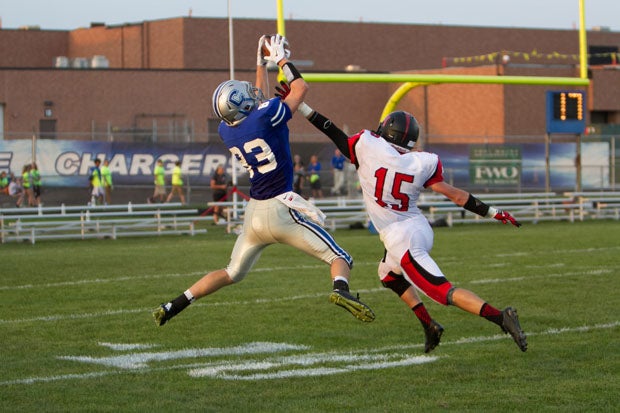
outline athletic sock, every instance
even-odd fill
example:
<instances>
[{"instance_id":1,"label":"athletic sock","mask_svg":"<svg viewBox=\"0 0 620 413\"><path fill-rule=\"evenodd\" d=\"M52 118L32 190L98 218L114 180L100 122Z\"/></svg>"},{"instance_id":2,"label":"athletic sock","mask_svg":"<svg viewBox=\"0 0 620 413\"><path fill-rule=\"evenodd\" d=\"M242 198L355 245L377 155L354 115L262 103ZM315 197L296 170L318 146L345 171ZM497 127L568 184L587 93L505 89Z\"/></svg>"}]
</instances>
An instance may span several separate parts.
<instances>
[{"instance_id":1,"label":"athletic sock","mask_svg":"<svg viewBox=\"0 0 620 413\"><path fill-rule=\"evenodd\" d=\"M334 279L333 284L333 288L334 290L338 290L349 291L349 289L348 280L344 277L340 276L336 276Z\"/></svg>"},{"instance_id":2,"label":"athletic sock","mask_svg":"<svg viewBox=\"0 0 620 413\"><path fill-rule=\"evenodd\" d=\"M164 306L171 317L179 313L196 300L188 289L185 292Z\"/></svg>"},{"instance_id":3,"label":"athletic sock","mask_svg":"<svg viewBox=\"0 0 620 413\"><path fill-rule=\"evenodd\" d=\"M431 324L432 319L429 314L423 303L420 302L419 304L415 305L412 309L412 310L417 317L418 318L425 329Z\"/></svg>"},{"instance_id":4,"label":"athletic sock","mask_svg":"<svg viewBox=\"0 0 620 413\"><path fill-rule=\"evenodd\" d=\"M496 324L501 327L502 325L502 321L503 317L501 311L492 306L487 303L484 303L480 311L480 316Z\"/></svg>"}]
</instances>

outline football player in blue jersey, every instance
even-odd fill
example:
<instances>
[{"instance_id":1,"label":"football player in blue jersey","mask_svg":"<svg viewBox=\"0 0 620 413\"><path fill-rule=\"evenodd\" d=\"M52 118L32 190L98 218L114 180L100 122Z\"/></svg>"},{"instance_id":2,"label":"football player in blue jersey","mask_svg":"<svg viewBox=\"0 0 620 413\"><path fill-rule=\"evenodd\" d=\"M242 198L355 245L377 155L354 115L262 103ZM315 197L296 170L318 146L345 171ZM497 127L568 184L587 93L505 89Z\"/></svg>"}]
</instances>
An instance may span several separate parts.
<instances>
[{"instance_id":1,"label":"football player in blue jersey","mask_svg":"<svg viewBox=\"0 0 620 413\"><path fill-rule=\"evenodd\" d=\"M303 101L309 88L299 72L288 59L290 53L287 40L279 35L269 37L263 35L259 40L257 55L256 86L246 81L231 80L221 83L215 90L212 100L214 113L221 121L218 131L223 141L230 151L248 172L250 181L250 199L245 210L243 229L236 241L228 266L205 275L182 294L157 308L153 314L156 324L161 326L196 300L243 279L258 259L264 248L275 243L288 244L330 265L333 290L329 297L330 301L344 308L360 320L371 323L375 317L373 311L350 293L348 283L352 261L351 257L322 226L325 216L320 210L293 191L293 167L287 123ZM277 97L267 100L261 91L267 86L267 66L268 61L280 67L290 86L290 93L283 99Z\"/></svg>"}]
</instances>

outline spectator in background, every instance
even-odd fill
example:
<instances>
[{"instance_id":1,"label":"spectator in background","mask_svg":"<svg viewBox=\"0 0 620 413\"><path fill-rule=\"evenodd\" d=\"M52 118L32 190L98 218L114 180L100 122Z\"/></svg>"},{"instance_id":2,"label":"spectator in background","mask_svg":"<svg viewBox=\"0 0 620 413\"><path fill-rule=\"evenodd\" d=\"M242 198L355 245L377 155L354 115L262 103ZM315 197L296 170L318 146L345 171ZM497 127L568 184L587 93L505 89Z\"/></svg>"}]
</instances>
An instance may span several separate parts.
<instances>
[{"instance_id":1,"label":"spectator in background","mask_svg":"<svg viewBox=\"0 0 620 413\"><path fill-rule=\"evenodd\" d=\"M14 176L14 174L11 174L10 181L8 188L8 194L12 197L16 199L15 207L19 208L23 202L24 194L24 190L21 184L21 179Z\"/></svg>"},{"instance_id":2,"label":"spectator in background","mask_svg":"<svg viewBox=\"0 0 620 413\"><path fill-rule=\"evenodd\" d=\"M0 193L7 194L8 196L9 178L5 170L0 173Z\"/></svg>"},{"instance_id":3,"label":"spectator in background","mask_svg":"<svg viewBox=\"0 0 620 413\"><path fill-rule=\"evenodd\" d=\"M113 188L112 177L111 172L109 168L109 161L106 159L101 167L102 184L104 189L105 200L105 204L108 205L112 203L112 199L111 194Z\"/></svg>"},{"instance_id":4,"label":"spectator in background","mask_svg":"<svg viewBox=\"0 0 620 413\"><path fill-rule=\"evenodd\" d=\"M303 190L305 179L305 171L304 164L302 160L300 155L296 154L293 157L293 168L294 174L293 191L299 195L303 196Z\"/></svg>"},{"instance_id":5,"label":"spectator in background","mask_svg":"<svg viewBox=\"0 0 620 413\"><path fill-rule=\"evenodd\" d=\"M181 161L176 161L172 172L171 185L171 191L167 198L166 202L170 202L175 195L178 195L181 201L181 204L185 204L185 198L183 192L183 183L181 165Z\"/></svg>"},{"instance_id":6,"label":"spectator in background","mask_svg":"<svg viewBox=\"0 0 620 413\"><path fill-rule=\"evenodd\" d=\"M342 195L346 193L345 180L345 172L344 167L346 159L339 149L335 149L331 162L333 173L334 185L331 192L335 195Z\"/></svg>"},{"instance_id":7,"label":"spectator in background","mask_svg":"<svg viewBox=\"0 0 620 413\"><path fill-rule=\"evenodd\" d=\"M311 155L310 162L308 168L308 173L310 182L310 186L312 193L312 197L316 199L323 198L323 194L322 190L320 177L321 165L318 159L317 155Z\"/></svg>"},{"instance_id":8,"label":"spectator in background","mask_svg":"<svg viewBox=\"0 0 620 413\"><path fill-rule=\"evenodd\" d=\"M30 178L32 189L34 204L37 206L41 205L41 192L42 188L41 186L42 182L40 172L36 163L37 162L32 162L30 170Z\"/></svg>"},{"instance_id":9,"label":"spectator in background","mask_svg":"<svg viewBox=\"0 0 620 413\"><path fill-rule=\"evenodd\" d=\"M35 205L34 197L32 188L30 175L31 165L28 164L23 166L22 173L22 186L24 194L26 198L27 206L31 207Z\"/></svg>"},{"instance_id":10,"label":"spectator in background","mask_svg":"<svg viewBox=\"0 0 620 413\"><path fill-rule=\"evenodd\" d=\"M228 178L225 173L224 166L225 165L219 164L216 169L212 176L210 183L210 187L212 191L212 198L214 202L224 202L226 199L226 192L228 185ZM219 217L226 218L223 214L223 207L215 205L213 208L213 223L217 224L219 220Z\"/></svg>"},{"instance_id":11,"label":"spectator in background","mask_svg":"<svg viewBox=\"0 0 620 413\"><path fill-rule=\"evenodd\" d=\"M89 175L89 185L91 197L90 203L91 207L103 203L104 193L102 182L102 178L100 166L101 164L101 160L97 158L94 161L94 166L90 168Z\"/></svg>"},{"instance_id":12,"label":"spectator in background","mask_svg":"<svg viewBox=\"0 0 620 413\"><path fill-rule=\"evenodd\" d=\"M146 199L148 203L153 203L157 201L161 203L164 202L166 194L165 183L165 169L163 165L163 161L160 159L156 161L156 165L153 172L154 176L154 191L152 196Z\"/></svg>"}]
</instances>

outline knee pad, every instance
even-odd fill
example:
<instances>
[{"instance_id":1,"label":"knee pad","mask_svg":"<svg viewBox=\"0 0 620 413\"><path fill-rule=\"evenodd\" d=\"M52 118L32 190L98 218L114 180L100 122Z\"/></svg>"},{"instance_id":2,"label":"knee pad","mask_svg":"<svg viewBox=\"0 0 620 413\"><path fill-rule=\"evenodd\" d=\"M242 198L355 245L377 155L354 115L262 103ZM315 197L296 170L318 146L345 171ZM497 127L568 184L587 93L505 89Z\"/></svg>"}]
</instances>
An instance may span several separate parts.
<instances>
[{"instance_id":1,"label":"knee pad","mask_svg":"<svg viewBox=\"0 0 620 413\"><path fill-rule=\"evenodd\" d=\"M386 276L381 279L382 285L386 288L388 288L395 292L399 297L403 295L411 285L403 276L390 271Z\"/></svg>"},{"instance_id":2,"label":"knee pad","mask_svg":"<svg viewBox=\"0 0 620 413\"><path fill-rule=\"evenodd\" d=\"M226 270L229 276L234 283L238 283L244 279L248 272L249 271L239 268L240 267L226 266Z\"/></svg>"}]
</instances>

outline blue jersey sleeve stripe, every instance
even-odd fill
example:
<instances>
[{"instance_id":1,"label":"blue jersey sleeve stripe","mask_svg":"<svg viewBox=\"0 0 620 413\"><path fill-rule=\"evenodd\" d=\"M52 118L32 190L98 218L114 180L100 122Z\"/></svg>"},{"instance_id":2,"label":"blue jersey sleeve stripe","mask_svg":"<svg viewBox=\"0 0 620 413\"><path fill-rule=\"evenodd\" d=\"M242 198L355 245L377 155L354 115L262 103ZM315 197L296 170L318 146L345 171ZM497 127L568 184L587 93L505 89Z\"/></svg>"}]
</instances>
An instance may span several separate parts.
<instances>
[{"instance_id":1,"label":"blue jersey sleeve stripe","mask_svg":"<svg viewBox=\"0 0 620 413\"><path fill-rule=\"evenodd\" d=\"M274 127L280 124L284 119L285 113L286 113L283 102L279 102L279 105L275 115L271 118L271 122Z\"/></svg>"}]
</instances>

